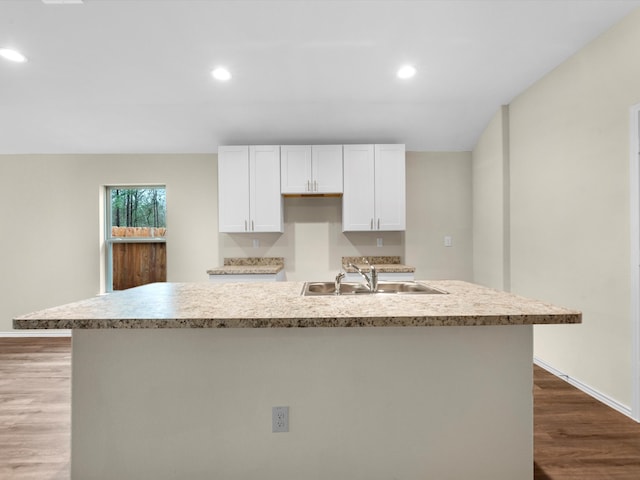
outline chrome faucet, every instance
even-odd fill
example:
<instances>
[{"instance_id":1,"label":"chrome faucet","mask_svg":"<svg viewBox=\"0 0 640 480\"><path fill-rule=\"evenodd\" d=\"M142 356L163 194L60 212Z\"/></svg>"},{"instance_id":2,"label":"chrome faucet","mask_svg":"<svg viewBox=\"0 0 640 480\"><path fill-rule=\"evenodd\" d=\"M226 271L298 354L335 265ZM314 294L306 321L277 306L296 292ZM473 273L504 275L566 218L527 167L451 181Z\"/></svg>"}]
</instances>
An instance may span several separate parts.
<instances>
[{"instance_id":1,"label":"chrome faucet","mask_svg":"<svg viewBox=\"0 0 640 480\"><path fill-rule=\"evenodd\" d=\"M354 268L363 278L368 289L372 293L376 293L378 286L378 275L377 271L374 266L370 265L370 264L363 256L363 262L369 266L370 270L370 275L368 275L364 272L356 265L349 263L348 267Z\"/></svg>"},{"instance_id":2,"label":"chrome faucet","mask_svg":"<svg viewBox=\"0 0 640 480\"><path fill-rule=\"evenodd\" d=\"M370 273L371 283L372 289L371 287L372 293L373 293L377 292L378 286L378 273L376 269L373 265L370 265Z\"/></svg>"},{"instance_id":3,"label":"chrome faucet","mask_svg":"<svg viewBox=\"0 0 640 480\"><path fill-rule=\"evenodd\" d=\"M335 278L335 284L334 282L335 288L335 294L340 296L341 292L341 283L346 274L342 271L341 270Z\"/></svg>"}]
</instances>

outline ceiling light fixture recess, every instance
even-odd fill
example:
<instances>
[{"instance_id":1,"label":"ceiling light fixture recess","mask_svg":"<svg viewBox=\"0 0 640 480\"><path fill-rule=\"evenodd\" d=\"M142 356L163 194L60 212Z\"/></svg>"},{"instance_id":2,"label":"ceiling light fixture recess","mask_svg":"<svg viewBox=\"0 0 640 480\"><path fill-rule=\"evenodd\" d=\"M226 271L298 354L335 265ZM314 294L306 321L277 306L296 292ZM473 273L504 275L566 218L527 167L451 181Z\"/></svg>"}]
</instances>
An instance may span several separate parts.
<instances>
[{"instance_id":1,"label":"ceiling light fixture recess","mask_svg":"<svg viewBox=\"0 0 640 480\"><path fill-rule=\"evenodd\" d=\"M411 65L405 65L400 68L397 73L398 78L403 79L405 79L412 78L416 73L417 72L415 67Z\"/></svg>"},{"instance_id":2,"label":"ceiling light fixture recess","mask_svg":"<svg viewBox=\"0 0 640 480\"><path fill-rule=\"evenodd\" d=\"M226 68L222 67L217 67L219 68L214 69L211 73L214 78L219 81L227 81L231 79L231 73Z\"/></svg>"},{"instance_id":3,"label":"ceiling light fixture recess","mask_svg":"<svg viewBox=\"0 0 640 480\"><path fill-rule=\"evenodd\" d=\"M26 57L19 52L15 50L4 48L0 48L0 56L8 60L15 62L22 63L27 61Z\"/></svg>"}]
</instances>

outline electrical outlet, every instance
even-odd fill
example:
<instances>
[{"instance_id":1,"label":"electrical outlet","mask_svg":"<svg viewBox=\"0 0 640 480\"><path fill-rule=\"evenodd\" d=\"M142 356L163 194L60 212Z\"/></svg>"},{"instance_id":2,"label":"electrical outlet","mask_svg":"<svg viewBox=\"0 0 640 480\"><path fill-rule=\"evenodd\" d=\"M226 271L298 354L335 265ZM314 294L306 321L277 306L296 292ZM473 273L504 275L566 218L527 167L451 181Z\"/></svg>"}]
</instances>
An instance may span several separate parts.
<instances>
[{"instance_id":1,"label":"electrical outlet","mask_svg":"<svg viewBox=\"0 0 640 480\"><path fill-rule=\"evenodd\" d=\"M377 240L377 247L382 247L383 245L383 238L379 238L375 239Z\"/></svg>"},{"instance_id":2,"label":"electrical outlet","mask_svg":"<svg viewBox=\"0 0 640 480\"><path fill-rule=\"evenodd\" d=\"M289 432L289 406L277 406L272 408L272 433Z\"/></svg>"},{"instance_id":3,"label":"electrical outlet","mask_svg":"<svg viewBox=\"0 0 640 480\"><path fill-rule=\"evenodd\" d=\"M253 248L259 248L260 244L259 239L253 239Z\"/></svg>"},{"instance_id":4,"label":"electrical outlet","mask_svg":"<svg viewBox=\"0 0 640 480\"><path fill-rule=\"evenodd\" d=\"M444 246L447 247L452 247L452 237L448 235L446 236L444 236Z\"/></svg>"}]
</instances>

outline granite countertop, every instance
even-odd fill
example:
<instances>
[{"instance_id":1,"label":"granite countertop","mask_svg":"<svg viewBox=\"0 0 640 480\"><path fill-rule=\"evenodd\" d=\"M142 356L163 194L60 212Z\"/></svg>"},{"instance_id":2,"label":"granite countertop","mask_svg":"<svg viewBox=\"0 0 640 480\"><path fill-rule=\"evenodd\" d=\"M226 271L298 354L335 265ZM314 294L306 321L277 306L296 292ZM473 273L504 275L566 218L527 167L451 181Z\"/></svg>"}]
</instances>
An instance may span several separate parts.
<instances>
[{"instance_id":1,"label":"granite countertop","mask_svg":"<svg viewBox=\"0 0 640 480\"><path fill-rule=\"evenodd\" d=\"M207 270L207 275L240 275L263 274L276 274L284 269L284 257L249 257L247 258L224 258L223 266Z\"/></svg>"},{"instance_id":2,"label":"granite countertop","mask_svg":"<svg viewBox=\"0 0 640 480\"><path fill-rule=\"evenodd\" d=\"M415 267L402 264L401 265L399 256L359 256L355 257L342 257L342 264L346 272L351 273L356 273L356 270L352 267L346 266L350 263L357 266L364 272L369 272L370 268L370 265L374 266L379 273L411 273L415 272ZM369 264L364 263L363 258L367 260Z\"/></svg>"},{"instance_id":3,"label":"granite countertop","mask_svg":"<svg viewBox=\"0 0 640 480\"><path fill-rule=\"evenodd\" d=\"M396 295L392 294L337 296L300 296L304 282L243 283L155 283L32 313L14 319L14 329L75 329L142 328L279 328L302 327L397 327L554 324L581 323L581 312L460 281L424 281L429 285L445 291L449 294L415 295Z\"/></svg>"}]
</instances>

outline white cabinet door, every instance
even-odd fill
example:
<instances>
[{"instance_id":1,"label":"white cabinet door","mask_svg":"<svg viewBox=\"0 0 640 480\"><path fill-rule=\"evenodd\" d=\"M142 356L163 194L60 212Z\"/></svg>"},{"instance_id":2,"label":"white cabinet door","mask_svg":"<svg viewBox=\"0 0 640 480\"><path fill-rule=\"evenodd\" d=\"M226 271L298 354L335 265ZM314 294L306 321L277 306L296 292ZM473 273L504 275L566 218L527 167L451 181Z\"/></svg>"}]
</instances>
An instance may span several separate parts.
<instances>
[{"instance_id":1,"label":"white cabinet door","mask_svg":"<svg viewBox=\"0 0 640 480\"><path fill-rule=\"evenodd\" d=\"M343 209L343 231L372 231L375 214L374 207L374 150L373 145L344 145L343 150L344 180Z\"/></svg>"},{"instance_id":2,"label":"white cabinet door","mask_svg":"<svg viewBox=\"0 0 640 480\"><path fill-rule=\"evenodd\" d=\"M283 232L282 209L282 198L280 192L280 159L278 146L221 146L218 150L218 209L219 231L225 233L250 232Z\"/></svg>"},{"instance_id":3,"label":"white cabinet door","mask_svg":"<svg viewBox=\"0 0 640 480\"><path fill-rule=\"evenodd\" d=\"M400 144L389 145L344 145L344 184L343 207L343 231L402 231L406 229L406 185L405 162L405 146Z\"/></svg>"},{"instance_id":4,"label":"white cabinet door","mask_svg":"<svg viewBox=\"0 0 640 480\"><path fill-rule=\"evenodd\" d=\"M218 220L220 232L230 233L247 231L250 218L249 207L250 194L249 177L249 146L221 146L218 150Z\"/></svg>"},{"instance_id":5,"label":"white cabinet door","mask_svg":"<svg viewBox=\"0 0 640 480\"><path fill-rule=\"evenodd\" d=\"M375 207L376 217L374 226L376 230L387 231L402 231L406 229L406 188L405 159L405 145L397 144L375 145L374 155L375 159Z\"/></svg>"},{"instance_id":6,"label":"white cabinet door","mask_svg":"<svg viewBox=\"0 0 640 480\"><path fill-rule=\"evenodd\" d=\"M311 192L312 163L311 146L284 145L280 147L281 171L281 193L286 194L302 194Z\"/></svg>"},{"instance_id":7,"label":"white cabinet door","mask_svg":"<svg viewBox=\"0 0 640 480\"><path fill-rule=\"evenodd\" d=\"M280 192L280 146L268 146L253 146L249 147L250 169L250 232L283 232L282 198Z\"/></svg>"},{"instance_id":8,"label":"white cabinet door","mask_svg":"<svg viewBox=\"0 0 640 480\"><path fill-rule=\"evenodd\" d=\"M312 146L285 145L281 147L281 193L288 194L342 193L342 145L316 145Z\"/></svg>"},{"instance_id":9,"label":"white cabinet door","mask_svg":"<svg viewBox=\"0 0 640 480\"><path fill-rule=\"evenodd\" d=\"M343 149L342 145L322 145L318 146L314 145L312 148L312 186L314 193L343 193Z\"/></svg>"}]
</instances>

